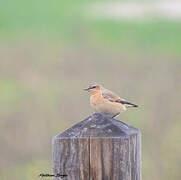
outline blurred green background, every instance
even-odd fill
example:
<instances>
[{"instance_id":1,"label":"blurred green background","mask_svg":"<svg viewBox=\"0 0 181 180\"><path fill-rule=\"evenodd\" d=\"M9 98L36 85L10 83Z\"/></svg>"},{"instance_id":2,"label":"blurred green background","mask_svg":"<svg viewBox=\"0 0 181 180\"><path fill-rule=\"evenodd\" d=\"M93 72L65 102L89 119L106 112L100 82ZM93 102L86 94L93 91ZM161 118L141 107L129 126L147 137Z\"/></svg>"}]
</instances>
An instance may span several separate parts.
<instances>
[{"instance_id":1,"label":"blurred green background","mask_svg":"<svg viewBox=\"0 0 181 180\"><path fill-rule=\"evenodd\" d=\"M144 180L181 180L181 145L180 141L181 135L180 106L181 94L181 21L177 19L171 19L162 17L146 18L97 18L93 11L94 17L88 13L96 1L88 1L30 0L1 1L0 12L0 138L0 179L28 180L39 179L38 174L43 173L52 173L51 156L51 138L90 115L92 111L89 105L89 96L82 89L92 82L97 82L114 91L122 97L140 105L139 109L131 109L116 118L140 129L142 133L142 172Z\"/></svg>"}]
</instances>

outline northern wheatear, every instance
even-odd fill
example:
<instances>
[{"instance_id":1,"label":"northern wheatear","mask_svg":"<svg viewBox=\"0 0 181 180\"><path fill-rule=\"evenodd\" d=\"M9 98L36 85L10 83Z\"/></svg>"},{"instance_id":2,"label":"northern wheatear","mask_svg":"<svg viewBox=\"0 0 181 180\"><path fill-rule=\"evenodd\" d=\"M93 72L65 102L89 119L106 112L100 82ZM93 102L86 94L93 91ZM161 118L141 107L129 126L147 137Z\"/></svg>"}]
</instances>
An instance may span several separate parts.
<instances>
[{"instance_id":1,"label":"northern wheatear","mask_svg":"<svg viewBox=\"0 0 181 180\"><path fill-rule=\"evenodd\" d=\"M114 117L118 115L122 112L126 111L126 108L129 107L138 107L138 106L129 102L124 99L121 98L117 95L109 90L104 88L103 86L96 84L92 84L87 87L89 88L83 89L89 92L91 96L90 97L90 104L91 106L95 111L96 112L105 114L111 117Z\"/></svg>"}]
</instances>

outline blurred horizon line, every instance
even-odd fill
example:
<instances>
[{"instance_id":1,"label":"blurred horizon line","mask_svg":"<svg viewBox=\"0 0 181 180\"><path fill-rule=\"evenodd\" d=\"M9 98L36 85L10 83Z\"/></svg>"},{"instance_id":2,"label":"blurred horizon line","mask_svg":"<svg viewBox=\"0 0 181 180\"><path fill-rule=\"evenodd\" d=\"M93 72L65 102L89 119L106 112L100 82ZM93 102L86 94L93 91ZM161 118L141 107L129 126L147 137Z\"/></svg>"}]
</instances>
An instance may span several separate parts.
<instances>
[{"instance_id":1,"label":"blurred horizon line","mask_svg":"<svg viewBox=\"0 0 181 180\"><path fill-rule=\"evenodd\" d=\"M132 19L144 19L151 18L149 19L156 18L164 18L173 20L177 20L181 19L181 1L170 1L166 1L143 2L137 2L133 1L127 2L99 2L93 3L88 5L88 7L85 12L86 12L86 15L92 18L97 19L103 19L101 18L108 19L116 20L125 19L127 20Z\"/></svg>"}]
</instances>

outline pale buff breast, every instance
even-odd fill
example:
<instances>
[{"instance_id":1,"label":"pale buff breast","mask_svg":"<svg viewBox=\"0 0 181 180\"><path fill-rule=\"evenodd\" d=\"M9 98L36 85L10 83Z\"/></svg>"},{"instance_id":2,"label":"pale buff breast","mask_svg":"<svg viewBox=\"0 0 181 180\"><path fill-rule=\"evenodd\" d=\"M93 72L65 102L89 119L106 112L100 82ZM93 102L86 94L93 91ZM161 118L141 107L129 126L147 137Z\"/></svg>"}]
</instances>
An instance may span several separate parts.
<instances>
[{"instance_id":1,"label":"pale buff breast","mask_svg":"<svg viewBox=\"0 0 181 180\"><path fill-rule=\"evenodd\" d=\"M96 112L103 113L108 115L111 116L111 117L116 115L126 110L126 107L123 105L119 103L114 102L110 102L110 101L104 98L103 98L101 94L95 94L90 97L90 103L92 107L95 111Z\"/></svg>"}]
</instances>

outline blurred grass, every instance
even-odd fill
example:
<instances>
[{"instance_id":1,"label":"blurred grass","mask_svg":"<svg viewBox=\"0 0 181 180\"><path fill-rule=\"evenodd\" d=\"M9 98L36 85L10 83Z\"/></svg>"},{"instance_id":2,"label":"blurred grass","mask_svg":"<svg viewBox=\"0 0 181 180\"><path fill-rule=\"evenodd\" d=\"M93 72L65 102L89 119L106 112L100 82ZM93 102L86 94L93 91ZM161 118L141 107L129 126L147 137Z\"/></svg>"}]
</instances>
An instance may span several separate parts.
<instances>
[{"instance_id":1,"label":"blurred grass","mask_svg":"<svg viewBox=\"0 0 181 180\"><path fill-rule=\"evenodd\" d=\"M18 165L15 167L11 167L11 165L8 169L6 168L2 169L1 172L1 180L13 179L24 180L33 180L31 179L38 180L42 178L38 176L43 173L44 174L52 174L52 171L47 167L50 167L50 163L49 162L44 160L45 159L36 158L38 159L33 159L27 162L22 162L21 164L23 165Z\"/></svg>"},{"instance_id":2,"label":"blurred grass","mask_svg":"<svg viewBox=\"0 0 181 180\"><path fill-rule=\"evenodd\" d=\"M131 21L115 22L111 22L113 21L107 22L108 21L102 22L92 23L90 32L94 34L90 37L96 37L97 41L113 47L113 48L118 47L124 50L129 49L136 51L136 50L141 51L139 50L146 51L152 51L156 52L170 54L168 53L180 55L180 49L181 35L179 35L181 28L181 23L177 21L174 22L165 20L152 20L148 22L142 21L135 21L129 20Z\"/></svg>"},{"instance_id":3,"label":"blurred grass","mask_svg":"<svg viewBox=\"0 0 181 180\"><path fill-rule=\"evenodd\" d=\"M0 100L1 104L5 105L7 103L9 105L15 105L18 100L19 100L21 96L21 92L22 93L20 89L21 89L18 85L18 83L14 82L11 80L4 78L5 79L0 79Z\"/></svg>"},{"instance_id":4,"label":"blurred grass","mask_svg":"<svg viewBox=\"0 0 181 180\"><path fill-rule=\"evenodd\" d=\"M70 1L64 2L56 0L52 1L38 0L24 1L20 0L12 1L1 1L0 13L0 114L2 121L0 121L1 138L0 179L9 179L13 176L15 180L24 179L36 179L38 174L46 171L51 172L50 160L51 156L51 138L92 113L88 103L88 96L81 90L91 81L98 81L129 100L139 104L140 108L136 110L131 110L123 114L119 118L136 127L140 128L142 132L143 150L143 179L151 180L172 179L180 179L179 165L181 161L180 156L180 146L178 142L180 134L180 103L179 99L181 90L180 79L180 63L181 25L180 21L172 21L161 19L154 19L150 21L125 21L95 20L86 16L85 12L89 5L90 1Z\"/></svg>"},{"instance_id":5,"label":"blurred grass","mask_svg":"<svg viewBox=\"0 0 181 180\"><path fill-rule=\"evenodd\" d=\"M96 44L96 46L106 48L121 48L124 50L130 49L136 51L142 51L140 50L150 51L150 50L161 53L175 54L180 56L180 47L181 37L180 33L181 29L181 22L161 19L153 19L148 21L140 20L117 21L103 20L93 20L85 14L86 8L88 9L89 2L77 1L61 2L57 0L52 1L52 2L40 0L24 1L20 0L12 1L8 0L1 3L0 12L0 37L10 39L8 38L18 39L23 36L31 38L31 37L52 39L60 41L64 43L70 43L87 42Z\"/></svg>"}]
</instances>

